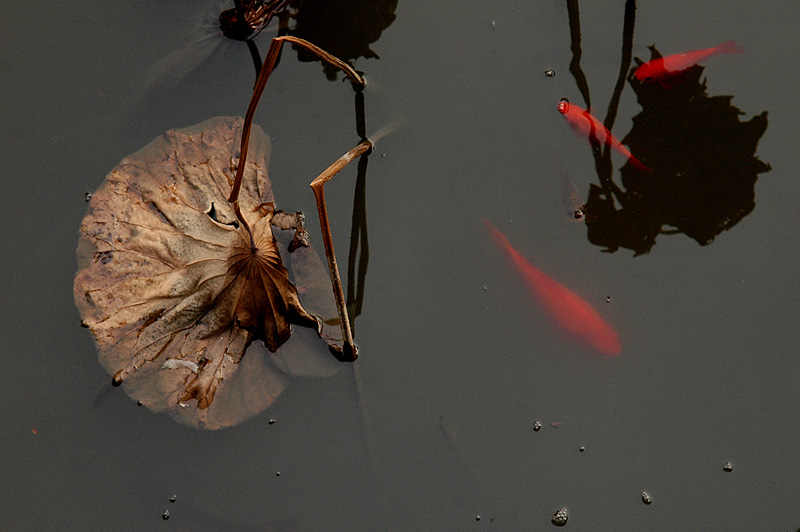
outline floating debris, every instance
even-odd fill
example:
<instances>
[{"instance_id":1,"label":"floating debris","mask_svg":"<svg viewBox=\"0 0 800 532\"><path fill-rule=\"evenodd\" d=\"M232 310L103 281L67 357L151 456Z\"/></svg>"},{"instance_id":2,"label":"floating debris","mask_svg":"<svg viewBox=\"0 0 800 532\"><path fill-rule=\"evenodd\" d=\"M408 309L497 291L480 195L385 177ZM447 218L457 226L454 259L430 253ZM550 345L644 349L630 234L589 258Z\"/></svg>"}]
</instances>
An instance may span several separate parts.
<instances>
[{"instance_id":1,"label":"floating debris","mask_svg":"<svg viewBox=\"0 0 800 532\"><path fill-rule=\"evenodd\" d=\"M552 422L551 425L554 429L558 429L563 423L564 422L557 421L556 422Z\"/></svg>"},{"instance_id":2,"label":"floating debris","mask_svg":"<svg viewBox=\"0 0 800 532\"><path fill-rule=\"evenodd\" d=\"M642 501L644 504L648 505L652 503L652 500L649 494L645 491L643 491L641 495Z\"/></svg>"},{"instance_id":3,"label":"floating debris","mask_svg":"<svg viewBox=\"0 0 800 532\"><path fill-rule=\"evenodd\" d=\"M558 526L566 526L568 519L568 512L566 507L562 507L552 516L551 521L553 525Z\"/></svg>"}]
</instances>

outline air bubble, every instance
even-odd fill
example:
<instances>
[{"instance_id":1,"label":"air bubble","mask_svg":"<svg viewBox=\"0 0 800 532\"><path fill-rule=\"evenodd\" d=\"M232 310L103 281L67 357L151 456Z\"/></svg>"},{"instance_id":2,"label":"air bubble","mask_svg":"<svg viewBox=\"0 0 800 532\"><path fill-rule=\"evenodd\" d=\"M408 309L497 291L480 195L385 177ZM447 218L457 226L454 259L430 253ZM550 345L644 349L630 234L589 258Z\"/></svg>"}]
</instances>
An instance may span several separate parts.
<instances>
[{"instance_id":1,"label":"air bubble","mask_svg":"<svg viewBox=\"0 0 800 532\"><path fill-rule=\"evenodd\" d=\"M164 513L163 511L162 516L163 520L168 520L170 516L169 510L164 510Z\"/></svg>"},{"instance_id":2,"label":"air bubble","mask_svg":"<svg viewBox=\"0 0 800 532\"><path fill-rule=\"evenodd\" d=\"M610 303L611 301L611 296L607 296L606 299L606 303Z\"/></svg>"},{"instance_id":3,"label":"air bubble","mask_svg":"<svg viewBox=\"0 0 800 532\"><path fill-rule=\"evenodd\" d=\"M93 195L91 192L87 192L84 194L84 198L86 202L89 202L91 199Z\"/></svg>"},{"instance_id":4,"label":"air bubble","mask_svg":"<svg viewBox=\"0 0 800 532\"><path fill-rule=\"evenodd\" d=\"M579 449L579 453L580 451L581 453L585 451L585 447L583 446L582 445Z\"/></svg>"},{"instance_id":5,"label":"air bubble","mask_svg":"<svg viewBox=\"0 0 800 532\"><path fill-rule=\"evenodd\" d=\"M556 73L553 69L548 69L544 71L546 77L551 77L549 78L555 77Z\"/></svg>"},{"instance_id":6,"label":"air bubble","mask_svg":"<svg viewBox=\"0 0 800 532\"><path fill-rule=\"evenodd\" d=\"M649 494L645 491L643 491L641 495L642 501L644 504L648 505L652 503L652 500Z\"/></svg>"},{"instance_id":7,"label":"air bubble","mask_svg":"<svg viewBox=\"0 0 800 532\"><path fill-rule=\"evenodd\" d=\"M567 98L563 98L559 101L558 106L558 111L562 114L567 114L569 111L570 103L568 99Z\"/></svg>"},{"instance_id":8,"label":"air bubble","mask_svg":"<svg viewBox=\"0 0 800 532\"><path fill-rule=\"evenodd\" d=\"M276 420L274 418L270 418L268 421L268 424L273 425L271 424L275 424Z\"/></svg>"},{"instance_id":9,"label":"air bubble","mask_svg":"<svg viewBox=\"0 0 800 532\"><path fill-rule=\"evenodd\" d=\"M723 467L723 470L726 472L731 472L733 471L733 467L731 463L732 462L726 461Z\"/></svg>"},{"instance_id":10,"label":"air bubble","mask_svg":"<svg viewBox=\"0 0 800 532\"><path fill-rule=\"evenodd\" d=\"M173 495L169 497L169 502L171 503L175 503L177 499L177 496L173 494Z\"/></svg>"},{"instance_id":11,"label":"air bubble","mask_svg":"<svg viewBox=\"0 0 800 532\"><path fill-rule=\"evenodd\" d=\"M536 420L533 425L533 430L536 432L540 431L542 425L540 420Z\"/></svg>"},{"instance_id":12,"label":"air bubble","mask_svg":"<svg viewBox=\"0 0 800 532\"><path fill-rule=\"evenodd\" d=\"M551 521L553 525L558 526L566 526L568 519L568 512L566 507L562 507L552 516Z\"/></svg>"}]
</instances>

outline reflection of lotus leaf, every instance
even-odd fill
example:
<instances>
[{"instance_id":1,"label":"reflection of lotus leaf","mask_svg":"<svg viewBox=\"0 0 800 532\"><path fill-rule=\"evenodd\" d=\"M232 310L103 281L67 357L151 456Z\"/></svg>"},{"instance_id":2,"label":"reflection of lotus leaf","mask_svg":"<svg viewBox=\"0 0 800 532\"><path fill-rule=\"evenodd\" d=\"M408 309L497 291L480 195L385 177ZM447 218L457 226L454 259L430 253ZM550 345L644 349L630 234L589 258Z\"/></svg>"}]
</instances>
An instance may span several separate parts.
<instances>
[{"instance_id":1,"label":"reflection of lotus leaf","mask_svg":"<svg viewBox=\"0 0 800 532\"><path fill-rule=\"evenodd\" d=\"M253 127L250 152L239 201L243 215L253 232L255 250L227 200L234 177L241 118L218 117L186 129L169 131L140 151L122 161L108 176L94 195L81 227L82 238L78 250L80 269L74 281L75 300L84 322L97 340L100 361L131 396L155 411L166 411L186 424L212 429L236 424L264 410L277 398L293 374L330 375L339 368L313 330L297 330L289 344L290 322L315 327L317 322L303 307L283 265L270 223L274 213L272 191L266 171L269 155L269 139L259 127ZM300 249L290 258L298 284L316 288L307 299L316 305L308 309L324 317L336 316L324 269L312 249Z\"/></svg>"},{"instance_id":2,"label":"reflection of lotus leaf","mask_svg":"<svg viewBox=\"0 0 800 532\"><path fill-rule=\"evenodd\" d=\"M762 113L745 122L741 121L742 111L731 104L731 96L707 96L705 81L699 82L704 67L695 65L664 83L636 81L632 76L629 80L642 108L641 113L633 117L633 127L622 141L653 170L655 174L645 174L628 165L621 169L623 190L615 190L610 198L608 189L592 185L587 202L587 212L592 216L587 220L589 241L612 252L622 247L633 250L637 255L649 252L659 234L683 233L703 245L710 244L718 234L733 227L755 208L755 183L759 175L771 168L755 156L757 145L767 127L767 112ZM615 199L622 208L617 209Z\"/></svg>"},{"instance_id":3,"label":"reflection of lotus leaf","mask_svg":"<svg viewBox=\"0 0 800 532\"><path fill-rule=\"evenodd\" d=\"M295 16L296 27L291 34L314 43L342 60L353 60L359 57L370 58L378 58L377 54L370 48L370 44L377 41L384 30L392 24L396 17L397 0L349 0L334 2L326 0L302 0ZM300 61L313 61L319 59L302 48L296 48ZM323 62L323 68L329 79L335 80L338 70Z\"/></svg>"}]
</instances>

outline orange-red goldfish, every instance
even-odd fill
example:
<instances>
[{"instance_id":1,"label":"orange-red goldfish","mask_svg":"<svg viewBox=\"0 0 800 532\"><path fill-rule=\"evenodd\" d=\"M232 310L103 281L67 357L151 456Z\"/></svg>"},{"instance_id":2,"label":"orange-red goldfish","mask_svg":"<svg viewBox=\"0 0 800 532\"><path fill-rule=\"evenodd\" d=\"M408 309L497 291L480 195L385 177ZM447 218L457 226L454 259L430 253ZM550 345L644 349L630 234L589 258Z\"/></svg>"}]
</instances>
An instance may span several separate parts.
<instances>
[{"instance_id":1,"label":"orange-red goldfish","mask_svg":"<svg viewBox=\"0 0 800 532\"><path fill-rule=\"evenodd\" d=\"M515 250L505 236L493 225L484 219L484 224L497 244L510 260L523 279L528 289L541 307L559 329L583 345L606 355L613 356L621 353L621 345L617 334L605 320L582 298L546 275L534 266Z\"/></svg>"},{"instance_id":2,"label":"orange-red goldfish","mask_svg":"<svg viewBox=\"0 0 800 532\"><path fill-rule=\"evenodd\" d=\"M588 138L594 136L602 144L606 144L629 159L634 167L642 171L653 172L649 168L642 163L626 148L614 136L601 122L586 110L562 98L558 105L558 110L564 117L576 136L583 136Z\"/></svg>"},{"instance_id":3,"label":"orange-red goldfish","mask_svg":"<svg viewBox=\"0 0 800 532\"><path fill-rule=\"evenodd\" d=\"M662 80L676 73L684 70L716 54L736 54L743 53L744 49L731 40L714 47L700 50L695 50L655 59L641 65L635 70L634 75L636 79L640 81L653 80Z\"/></svg>"}]
</instances>

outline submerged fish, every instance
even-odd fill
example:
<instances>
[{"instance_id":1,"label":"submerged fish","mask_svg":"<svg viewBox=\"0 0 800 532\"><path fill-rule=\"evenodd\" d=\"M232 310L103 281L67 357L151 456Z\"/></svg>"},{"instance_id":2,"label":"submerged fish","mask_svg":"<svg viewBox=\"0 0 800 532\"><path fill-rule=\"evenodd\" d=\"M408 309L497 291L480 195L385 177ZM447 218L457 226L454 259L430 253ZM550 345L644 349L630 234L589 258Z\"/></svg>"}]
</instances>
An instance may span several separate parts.
<instances>
[{"instance_id":1,"label":"submerged fish","mask_svg":"<svg viewBox=\"0 0 800 532\"><path fill-rule=\"evenodd\" d=\"M513 248L505 236L493 225L484 218L484 223L496 243L510 260L523 279L528 289L548 316L558 328L579 343L606 355L613 356L621 353L621 345L617 334L605 320L582 298L546 275L528 261Z\"/></svg>"},{"instance_id":2,"label":"submerged fish","mask_svg":"<svg viewBox=\"0 0 800 532\"><path fill-rule=\"evenodd\" d=\"M585 204L581 198L576 187L569 177L564 169L560 167L559 174L561 175L563 184L563 193L564 217L569 221L573 223L580 223L584 221L586 217Z\"/></svg>"},{"instance_id":3,"label":"submerged fish","mask_svg":"<svg viewBox=\"0 0 800 532\"><path fill-rule=\"evenodd\" d=\"M558 105L558 110L562 114L575 135L589 138L593 136L602 144L608 145L615 150L629 159L635 168L648 172L652 172L649 168L639 161L628 149L624 147L614 135L597 119L586 110L562 98Z\"/></svg>"},{"instance_id":4,"label":"submerged fish","mask_svg":"<svg viewBox=\"0 0 800 532\"><path fill-rule=\"evenodd\" d=\"M696 50L670 55L652 60L639 66L634 73L634 77L640 81L654 80L659 81L686 69L714 55L721 54L739 54L744 52L744 49L736 44L732 39L715 47L700 50Z\"/></svg>"}]
</instances>

